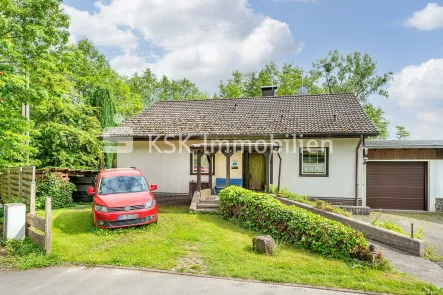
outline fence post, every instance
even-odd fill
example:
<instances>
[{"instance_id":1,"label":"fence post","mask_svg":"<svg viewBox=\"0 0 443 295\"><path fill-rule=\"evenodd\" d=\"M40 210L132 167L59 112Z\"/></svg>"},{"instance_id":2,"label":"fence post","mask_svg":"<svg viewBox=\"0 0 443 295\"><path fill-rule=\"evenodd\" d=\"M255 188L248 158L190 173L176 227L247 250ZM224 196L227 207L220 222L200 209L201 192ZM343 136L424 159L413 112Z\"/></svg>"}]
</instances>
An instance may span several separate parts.
<instances>
[{"instance_id":1,"label":"fence post","mask_svg":"<svg viewBox=\"0 0 443 295\"><path fill-rule=\"evenodd\" d=\"M8 188L7 192L8 196L7 198L10 198L11 192L11 181L10 172L10 168L7 168L7 188Z\"/></svg>"},{"instance_id":2,"label":"fence post","mask_svg":"<svg viewBox=\"0 0 443 295\"><path fill-rule=\"evenodd\" d=\"M48 196L46 197L45 210L45 243L46 255L50 254L52 250L52 210L51 206L52 206L51 198L52 197Z\"/></svg>"},{"instance_id":3,"label":"fence post","mask_svg":"<svg viewBox=\"0 0 443 295\"><path fill-rule=\"evenodd\" d=\"M34 215L35 215L36 205L35 206L36 198L36 184L35 182L31 182L30 185L30 213Z\"/></svg>"},{"instance_id":4,"label":"fence post","mask_svg":"<svg viewBox=\"0 0 443 295\"><path fill-rule=\"evenodd\" d=\"M23 168L24 167L20 167L19 169L19 173L18 182L19 180L18 187L18 198L21 199L22 199L22 186L23 178L22 180L23 174L22 176L23 170L22 172Z\"/></svg>"}]
</instances>

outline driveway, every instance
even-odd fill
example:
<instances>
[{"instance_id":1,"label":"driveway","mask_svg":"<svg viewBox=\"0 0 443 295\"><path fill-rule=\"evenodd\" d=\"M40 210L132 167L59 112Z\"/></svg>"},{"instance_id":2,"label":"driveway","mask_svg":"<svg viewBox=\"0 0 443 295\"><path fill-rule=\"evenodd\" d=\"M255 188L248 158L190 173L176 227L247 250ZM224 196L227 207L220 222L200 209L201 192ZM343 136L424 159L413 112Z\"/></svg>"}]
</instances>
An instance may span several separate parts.
<instances>
[{"instance_id":1,"label":"driveway","mask_svg":"<svg viewBox=\"0 0 443 295\"><path fill-rule=\"evenodd\" d=\"M8 272L0 271L0 286L3 294L17 295L22 294L50 295L57 294L93 294L97 295L148 294L209 294L213 295L224 294L263 294L270 295L274 294L332 295L362 294L343 291L337 291L285 285L271 284L240 280L193 276L158 272L110 268L60 267L49 268L19 272Z\"/></svg>"},{"instance_id":2,"label":"driveway","mask_svg":"<svg viewBox=\"0 0 443 295\"><path fill-rule=\"evenodd\" d=\"M434 253L438 255L443 255L443 213L420 213L398 212L390 212L386 213L382 213L379 219L379 221L389 220L401 226L406 233L411 233L411 223L414 223L414 232L417 233L421 228L423 232L423 238L427 247L431 248ZM369 222L379 214L378 212L374 212L369 216L361 216L355 215L354 217L364 221Z\"/></svg>"}]
</instances>

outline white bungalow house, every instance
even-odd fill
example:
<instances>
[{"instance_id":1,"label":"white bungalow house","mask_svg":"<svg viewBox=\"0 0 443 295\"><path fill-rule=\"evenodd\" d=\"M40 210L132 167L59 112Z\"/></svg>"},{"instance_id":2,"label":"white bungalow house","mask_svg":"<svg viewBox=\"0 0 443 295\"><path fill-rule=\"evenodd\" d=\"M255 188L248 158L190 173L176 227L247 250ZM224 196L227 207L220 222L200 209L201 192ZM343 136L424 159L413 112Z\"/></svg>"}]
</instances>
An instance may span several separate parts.
<instances>
[{"instance_id":1,"label":"white bungalow house","mask_svg":"<svg viewBox=\"0 0 443 295\"><path fill-rule=\"evenodd\" d=\"M157 199L166 202L189 204L191 196L189 192L195 190L198 171L198 153L202 152L200 174L203 188L213 188L228 182L255 190L269 190L269 184L286 188L295 193L345 204L366 204L364 181L363 147L365 138L378 135L378 131L364 111L357 98L352 94L331 94L288 96L274 96L274 87L265 88L262 97L157 102L136 116L104 134L103 139L117 141L117 167L136 167L141 169L149 182L158 184Z\"/></svg>"}]
</instances>

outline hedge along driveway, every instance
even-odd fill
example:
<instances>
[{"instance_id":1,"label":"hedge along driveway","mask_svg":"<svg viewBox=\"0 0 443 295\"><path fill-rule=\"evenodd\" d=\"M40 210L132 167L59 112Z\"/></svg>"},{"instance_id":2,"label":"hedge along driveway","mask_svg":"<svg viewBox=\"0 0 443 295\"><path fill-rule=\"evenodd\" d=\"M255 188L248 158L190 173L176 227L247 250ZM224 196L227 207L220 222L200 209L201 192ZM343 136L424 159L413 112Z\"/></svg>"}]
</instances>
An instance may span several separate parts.
<instances>
[{"instance_id":1,"label":"hedge along driveway","mask_svg":"<svg viewBox=\"0 0 443 295\"><path fill-rule=\"evenodd\" d=\"M241 228L217 215L199 214L189 214L187 208L160 208L159 223L156 225L119 230L97 230L92 225L91 208L54 209L53 216L53 251L63 262L90 265L104 264L109 265L141 267L165 270L175 269L187 272L193 272L219 276L283 283L291 283L400 294L425 294L424 289L431 286L407 275L391 271L386 272L370 269L355 268L351 265L341 260L326 258L302 249L295 249L292 245L278 244L276 255L268 256L257 254L252 251L252 238L260 233ZM179 264L183 264L186 258L197 257L205 267L190 263L187 268L177 269Z\"/></svg>"},{"instance_id":2,"label":"hedge along driveway","mask_svg":"<svg viewBox=\"0 0 443 295\"><path fill-rule=\"evenodd\" d=\"M280 240L289 242L295 245L306 248L321 254L327 256L349 259L350 258L368 259L365 254L367 253L367 243L363 235L359 232L338 222L297 207L284 205L269 195L261 193L257 193L241 188L232 186L221 191L219 195L220 199L220 211L222 215L227 218L233 218L237 220L239 224L247 228L262 231Z\"/></svg>"}]
</instances>

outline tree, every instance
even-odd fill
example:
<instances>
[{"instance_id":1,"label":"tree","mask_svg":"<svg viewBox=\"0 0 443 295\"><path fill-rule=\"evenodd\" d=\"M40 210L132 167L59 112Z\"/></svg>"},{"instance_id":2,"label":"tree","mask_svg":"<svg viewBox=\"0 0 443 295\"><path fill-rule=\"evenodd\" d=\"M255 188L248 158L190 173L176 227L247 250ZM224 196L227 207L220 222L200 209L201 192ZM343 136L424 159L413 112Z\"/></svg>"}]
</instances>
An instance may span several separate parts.
<instances>
[{"instance_id":1,"label":"tree","mask_svg":"<svg viewBox=\"0 0 443 295\"><path fill-rule=\"evenodd\" d=\"M110 91L107 89L99 87L91 93L88 99L88 103L95 108L96 116L99 120L101 124L102 129L108 128L116 126L115 120L116 112L115 105L111 97ZM106 167L109 168L113 167L114 154L108 152L105 157Z\"/></svg>"},{"instance_id":2,"label":"tree","mask_svg":"<svg viewBox=\"0 0 443 295\"><path fill-rule=\"evenodd\" d=\"M140 75L136 73L133 77L128 80L131 90L139 96L143 104L144 108L158 101L173 100L207 99L208 95L200 90L196 85L189 80L185 78L177 80L171 79L164 75L159 81L149 68L148 68Z\"/></svg>"},{"instance_id":3,"label":"tree","mask_svg":"<svg viewBox=\"0 0 443 295\"><path fill-rule=\"evenodd\" d=\"M73 98L75 102L85 101L88 95L93 92L98 88L106 89L109 91L116 108L116 112L121 115L124 119L128 119L139 113L142 109L142 103L140 97L137 93L132 92L129 83L126 78L120 76L111 66L109 62L104 55L100 53L89 40L83 38L77 45L73 45L67 48L65 55L64 62L69 70L68 76L70 81L74 82L74 87L76 92Z\"/></svg>"},{"instance_id":4,"label":"tree","mask_svg":"<svg viewBox=\"0 0 443 295\"><path fill-rule=\"evenodd\" d=\"M380 131L380 138L386 138L388 134L386 119L382 118L383 114L382 110L371 105L368 101L369 94L378 94L388 98L388 92L383 88L393 77L393 73L389 72L379 76L376 70L376 64L368 54L363 54L359 52L354 52L344 56L336 50L330 52L327 57L318 59L313 65L311 72L312 76L324 79L322 86L324 92L333 93L347 92L354 93L358 98L367 111L368 115Z\"/></svg>"},{"instance_id":5,"label":"tree","mask_svg":"<svg viewBox=\"0 0 443 295\"><path fill-rule=\"evenodd\" d=\"M6 0L0 0L0 71L3 75L0 75L0 167L20 165L26 164L26 155L33 152L35 148L22 144L29 141L28 132L32 135L32 123L23 119L20 111L22 103L30 104L32 108L48 99L53 95L59 95L66 90L69 84L60 72L57 63L57 59L60 51L67 42L69 34L68 30L69 18L63 11L60 1L52 0L24 0L20 1Z\"/></svg>"},{"instance_id":6,"label":"tree","mask_svg":"<svg viewBox=\"0 0 443 295\"><path fill-rule=\"evenodd\" d=\"M102 132L101 124L94 114L94 109L86 104L76 104L67 98L53 98L51 103L41 105L34 110L33 115L33 119L36 123L36 127L34 139L31 143L36 149L35 157L40 162L38 166L43 167L95 168L102 167L103 159L102 145L98 138Z\"/></svg>"},{"instance_id":7,"label":"tree","mask_svg":"<svg viewBox=\"0 0 443 295\"><path fill-rule=\"evenodd\" d=\"M396 131L396 136L398 140L406 139L410 137L410 132L408 132L404 126L396 126L397 132Z\"/></svg>"},{"instance_id":8,"label":"tree","mask_svg":"<svg viewBox=\"0 0 443 295\"><path fill-rule=\"evenodd\" d=\"M385 73L381 76L377 75L376 68L376 64L368 54L363 54L359 52L354 52L344 56L336 50L330 52L327 57L319 59L313 63L313 68L310 74L315 77L323 78L324 80L322 87L326 92L333 93L347 92L354 93L360 100L363 104L367 103L369 95L376 93L387 98L389 93L383 87L394 77L392 72Z\"/></svg>"},{"instance_id":9,"label":"tree","mask_svg":"<svg viewBox=\"0 0 443 295\"><path fill-rule=\"evenodd\" d=\"M294 66L293 64L285 63L278 75L278 80L279 82L277 91L278 95L293 95L297 94L298 89L303 86L307 87L310 94L320 93L319 87L315 85L317 79L309 74L304 72L302 68Z\"/></svg>"},{"instance_id":10,"label":"tree","mask_svg":"<svg viewBox=\"0 0 443 295\"><path fill-rule=\"evenodd\" d=\"M388 127L390 122L385 118L384 117L384 111L379 107L375 107L375 106L371 104L367 104L363 106L365 111L369 118L371 118L371 119L375 126L377 126L379 130L379 135L375 138L380 140L385 139L389 136Z\"/></svg>"}]
</instances>

